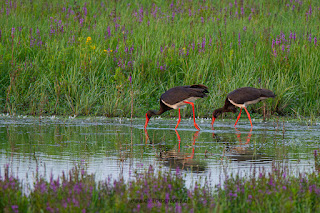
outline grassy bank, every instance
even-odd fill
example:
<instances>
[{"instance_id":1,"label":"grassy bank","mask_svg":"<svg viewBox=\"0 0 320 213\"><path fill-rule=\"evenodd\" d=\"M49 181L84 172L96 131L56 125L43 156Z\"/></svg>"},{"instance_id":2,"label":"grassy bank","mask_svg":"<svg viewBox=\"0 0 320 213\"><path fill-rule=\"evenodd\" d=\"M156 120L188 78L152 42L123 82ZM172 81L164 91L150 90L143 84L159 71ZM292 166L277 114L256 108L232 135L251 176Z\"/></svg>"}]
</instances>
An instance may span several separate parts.
<instances>
[{"instance_id":1,"label":"grassy bank","mask_svg":"<svg viewBox=\"0 0 320 213\"><path fill-rule=\"evenodd\" d=\"M270 88L277 96L275 100L268 100L265 107L267 114L288 115L318 116L320 112L319 25L320 3L316 1L264 1L260 0L236 1L142 1L138 2L126 1L67 1L1 1L0 10L0 111L6 113L41 115L45 114L127 116L131 116L131 104L133 104L133 116L140 117L150 108L158 109L159 95L172 86L203 83L208 86L211 93L207 99L199 101L196 107L197 115L201 117L210 117L213 109L222 105L226 94L239 87L248 86ZM262 103L251 107L251 111L262 113ZM188 109L184 113L189 116L192 110Z\"/></svg>"},{"instance_id":2,"label":"grassy bank","mask_svg":"<svg viewBox=\"0 0 320 213\"><path fill-rule=\"evenodd\" d=\"M145 172L134 172L129 180L125 182L122 177L114 179L110 178L102 182L96 183L93 175L87 173L84 165L77 166L68 173L64 173L56 178L51 177L49 181L37 174L32 188L28 194L23 193L22 184L18 177L10 176L9 167L6 167L4 176L0 178L0 207L5 212L134 212L219 212L316 212L320 210L320 186L319 174L317 170L309 174L292 174L288 168L274 164L271 171L267 172L263 169L254 169L245 177L233 176L224 178L217 186L210 186L210 180L203 185L196 184L190 189L186 188L184 178L178 168L173 172L156 172L152 166ZM315 151L316 168L320 167L317 153Z\"/></svg>"}]
</instances>

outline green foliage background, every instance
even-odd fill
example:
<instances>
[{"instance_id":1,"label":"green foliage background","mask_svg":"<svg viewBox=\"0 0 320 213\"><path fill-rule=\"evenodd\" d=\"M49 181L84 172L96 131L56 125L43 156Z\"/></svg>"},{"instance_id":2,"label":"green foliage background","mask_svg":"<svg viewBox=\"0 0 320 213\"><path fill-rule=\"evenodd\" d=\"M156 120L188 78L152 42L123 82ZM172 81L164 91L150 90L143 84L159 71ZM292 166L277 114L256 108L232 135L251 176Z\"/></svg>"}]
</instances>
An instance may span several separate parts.
<instances>
[{"instance_id":1,"label":"green foliage background","mask_svg":"<svg viewBox=\"0 0 320 213\"><path fill-rule=\"evenodd\" d=\"M248 86L272 89L277 96L275 100L267 100L266 109L267 114L318 116L320 111L319 90L320 75L319 64L319 33L320 3L316 1L274 1L251 0L245 1L124 1L95 1L91 0L67 1L49 0L51 1L1 1L0 9L0 112L12 114L51 115L89 115L130 116L133 102L133 116L142 117L147 110L158 108L159 96L166 90L177 85L204 84L209 87L210 96L196 104L197 115L201 117L210 117L213 110L223 104L226 94L239 87ZM261 104L252 106L251 111L262 113ZM187 110L184 114L191 114L191 110Z\"/></svg>"}]
</instances>

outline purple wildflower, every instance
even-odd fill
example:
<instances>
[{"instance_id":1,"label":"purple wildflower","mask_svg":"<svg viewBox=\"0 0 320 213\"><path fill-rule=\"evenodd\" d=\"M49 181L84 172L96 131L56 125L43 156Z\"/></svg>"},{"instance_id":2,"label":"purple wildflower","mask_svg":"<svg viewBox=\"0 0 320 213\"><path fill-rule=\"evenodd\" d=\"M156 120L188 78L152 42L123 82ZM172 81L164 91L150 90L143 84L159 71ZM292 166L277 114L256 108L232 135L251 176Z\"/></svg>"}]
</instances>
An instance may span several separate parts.
<instances>
[{"instance_id":1,"label":"purple wildflower","mask_svg":"<svg viewBox=\"0 0 320 213\"><path fill-rule=\"evenodd\" d=\"M14 36L15 28L13 27L11 31L11 36L13 37Z\"/></svg>"},{"instance_id":2,"label":"purple wildflower","mask_svg":"<svg viewBox=\"0 0 320 213\"><path fill-rule=\"evenodd\" d=\"M202 43L202 50L204 51L206 43L206 38L204 36Z\"/></svg>"},{"instance_id":3,"label":"purple wildflower","mask_svg":"<svg viewBox=\"0 0 320 213\"><path fill-rule=\"evenodd\" d=\"M245 25L243 28L243 32L244 30L246 33L247 27Z\"/></svg>"},{"instance_id":4,"label":"purple wildflower","mask_svg":"<svg viewBox=\"0 0 320 213\"><path fill-rule=\"evenodd\" d=\"M308 14L309 13L310 16L312 13L312 7L310 3Z\"/></svg>"},{"instance_id":5,"label":"purple wildflower","mask_svg":"<svg viewBox=\"0 0 320 213\"><path fill-rule=\"evenodd\" d=\"M80 18L79 21L80 25L83 26L84 19L82 18Z\"/></svg>"},{"instance_id":6,"label":"purple wildflower","mask_svg":"<svg viewBox=\"0 0 320 213\"><path fill-rule=\"evenodd\" d=\"M144 10L143 12L143 8L142 6L139 10L139 22L141 23L143 20L144 14L143 16Z\"/></svg>"},{"instance_id":7,"label":"purple wildflower","mask_svg":"<svg viewBox=\"0 0 320 213\"><path fill-rule=\"evenodd\" d=\"M111 37L111 30L109 25L107 28L108 37Z\"/></svg>"},{"instance_id":8,"label":"purple wildflower","mask_svg":"<svg viewBox=\"0 0 320 213\"><path fill-rule=\"evenodd\" d=\"M314 37L314 45L317 46L317 39L318 38Z\"/></svg>"},{"instance_id":9,"label":"purple wildflower","mask_svg":"<svg viewBox=\"0 0 320 213\"><path fill-rule=\"evenodd\" d=\"M19 211L19 209L18 205L12 205L11 207L13 212L16 213L20 212Z\"/></svg>"},{"instance_id":10,"label":"purple wildflower","mask_svg":"<svg viewBox=\"0 0 320 213\"><path fill-rule=\"evenodd\" d=\"M308 39L311 44L312 41L312 37L310 32Z\"/></svg>"},{"instance_id":11,"label":"purple wildflower","mask_svg":"<svg viewBox=\"0 0 320 213\"><path fill-rule=\"evenodd\" d=\"M87 16L87 13L86 2L83 8L84 17L85 16Z\"/></svg>"},{"instance_id":12,"label":"purple wildflower","mask_svg":"<svg viewBox=\"0 0 320 213\"><path fill-rule=\"evenodd\" d=\"M176 210L175 212L180 213L181 213L182 208L181 208L180 204L176 203L176 208L175 206Z\"/></svg>"},{"instance_id":13,"label":"purple wildflower","mask_svg":"<svg viewBox=\"0 0 320 213\"><path fill-rule=\"evenodd\" d=\"M241 42L240 33L238 35L238 45L241 46Z\"/></svg>"},{"instance_id":14,"label":"purple wildflower","mask_svg":"<svg viewBox=\"0 0 320 213\"><path fill-rule=\"evenodd\" d=\"M150 209L151 210L153 206L153 204L152 199L148 199L148 204L147 205L148 209Z\"/></svg>"},{"instance_id":15,"label":"purple wildflower","mask_svg":"<svg viewBox=\"0 0 320 213\"><path fill-rule=\"evenodd\" d=\"M274 49L275 45L275 41L276 40L272 39L272 49Z\"/></svg>"}]
</instances>

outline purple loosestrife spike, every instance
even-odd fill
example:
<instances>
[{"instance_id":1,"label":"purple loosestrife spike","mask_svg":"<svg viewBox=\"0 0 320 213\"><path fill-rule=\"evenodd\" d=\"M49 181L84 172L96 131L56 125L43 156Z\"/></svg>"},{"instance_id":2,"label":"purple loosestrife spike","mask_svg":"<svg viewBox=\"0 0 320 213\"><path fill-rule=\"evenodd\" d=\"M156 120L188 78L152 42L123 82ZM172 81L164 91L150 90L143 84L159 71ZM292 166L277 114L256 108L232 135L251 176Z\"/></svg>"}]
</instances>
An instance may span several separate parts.
<instances>
[{"instance_id":1,"label":"purple loosestrife spike","mask_svg":"<svg viewBox=\"0 0 320 213\"><path fill-rule=\"evenodd\" d=\"M241 7L241 14L243 17L244 13L244 9L245 8Z\"/></svg>"},{"instance_id":2,"label":"purple loosestrife spike","mask_svg":"<svg viewBox=\"0 0 320 213\"><path fill-rule=\"evenodd\" d=\"M311 44L312 41L312 37L310 32L309 37L308 39Z\"/></svg>"},{"instance_id":3,"label":"purple loosestrife spike","mask_svg":"<svg viewBox=\"0 0 320 213\"><path fill-rule=\"evenodd\" d=\"M206 38L204 36L202 43L202 49L204 52L206 43Z\"/></svg>"},{"instance_id":4,"label":"purple loosestrife spike","mask_svg":"<svg viewBox=\"0 0 320 213\"><path fill-rule=\"evenodd\" d=\"M241 45L240 32L238 35L238 45L241 46Z\"/></svg>"},{"instance_id":5,"label":"purple loosestrife spike","mask_svg":"<svg viewBox=\"0 0 320 213\"><path fill-rule=\"evenodd\" d=\"M275 45L275 41L276 40L272 39L272 49L274 49Z\"/></svg>"},{"instance_id":6,"label":"purple loosestrife spike","mask_svg":"<svg viewBox=\"0 0 320 213\"><path fill-rule=\"evenodd\" d=\"M191 9L189 9L189 16L192 16Z\"/></svg>"},{"instance_id":7,"label":"purple loosestrife spike","mask_svg":"<svg viewBox=\"0 0 320 213\"><path fill-rule=\"evenodd\" d=\"M82 18L80 18L79 22L82 28L84 20L83 18Z\"/></svg>"},{"instance_id":8,"label":"purple loosestrife spike","mask_svg":"<svg viewBox=\"0 0 320 213\"><path fill-rule=\"evenodd\" d=\"M313 14L312 13L312 7L310 3L309 10L309 15Z\"/></svg>"},{"instance_id":9,"label":"purple loosestrife spike","mask_svg":"<svg viewBox=\"0 0 320 213\"><path fill-rule=\"evenodd\" d=\"M317 39L318 38L314 37L314 45L317 46Z\"/></svg>"},{"instance_id":10,"label":"purple loosestrife spike","mask_svg":"<svg viewBox=\"0 0 320 213\"><path fill-rule=\"evenodd\" d=\"M19 211L19 209L18 205L12 205L11 207L13 212L16 213L20 212Z\"/></svg>"},{"instance_id":11,"label":"purple loosestrife spike","mask_svg":"<svg viewBox=\"0 0 320 213\"><path fill-rule=\"evenodd\" d=\"M108 37L111 37L111 31L110 26L107 27Z\"/></svg>"},{"instance_id":12,"label":"purple loosestrife spike","mask_svg":"<svg viewBox=\"0 0 320 213\"><path fill-rule=\"evenodd\" d=\"M87 16L87 13L86 2L85 5L83 8L84 17L85 16Z\"/></svg>"}]
</instances>

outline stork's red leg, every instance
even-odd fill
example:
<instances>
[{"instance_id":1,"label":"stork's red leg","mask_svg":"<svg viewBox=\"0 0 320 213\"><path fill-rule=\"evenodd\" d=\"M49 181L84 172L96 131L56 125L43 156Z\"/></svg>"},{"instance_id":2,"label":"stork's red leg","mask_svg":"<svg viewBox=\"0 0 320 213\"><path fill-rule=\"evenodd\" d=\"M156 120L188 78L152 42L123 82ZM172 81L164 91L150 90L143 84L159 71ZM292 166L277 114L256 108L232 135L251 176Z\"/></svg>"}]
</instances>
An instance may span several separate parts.
<instances>
[{"instance_id":1,"label":"stork's red leg","mask_svg":"<svg viewBox=\"0 0 320 213\"><path fill-rule=\"evenodd\" d=\"M245 106L244 108L248 116L251 126L252 127L253 127L250 115Z\"/></svg>"},{"instance_id":2,"label":"stork's red leg","mask_svg":"<svg viewBox=\"0 0 320 213\"><path fill-rule=\"evenodd\" d=\"M179 109L179 118L176 126L175 128L176 130L181 120L180 107Z\"/></svg>"},{"instance_id":3,"label":"stork's red leg","mask_svg":"<svg viewBox=\"0 0 320 213\"><path fill-rule=\"evenodd\" d=\"M213 116L212 119L212 124L211 122L212 128L215 121L216 118Z\"/></svg>"},{"instance_id":4,"label":"stork's red leg","mask_svg":"<svg viewBox=\"0 0 320 213\"><path fill-rule=\"evenodd\" d=\"M145 124L144 129L146 129L149 121L149 119L146 113L146 120Z\"/></svg>"},{"instance_id":5,"label":"stork's red leg","mask_svg":"<svg viewBox=\"0 0 320 213\"><path fill-rule=\"evenodd\" d=\"M177 130L175 130L179 144L178 148L178 152L180 152L180 144L181 140L180 135L179 135Z\"/></svg>"},{"instance_id":6,"label":"stork's red leg","mask_svg":"<svg viewBox=\"0 0 320 213\"><path fill-rule=\"evenodd\" d=\"M242 108L240 108L240 112L234 125L234 127L235 127L237 123L241 116Z\"/></svg>"},{"instance_id":7,"label":"stork's red leg","mask_svg":"<svg viewBox=\"0 0 320 213\"><path fill-rule=\"evenodd\" d=\"M144 129L146 141L145 140L146 145L149 139L149 136L146 128Z\"/></svg>"},{"instance_id":8,"label":"stork's red leg","mask_svg":"<svg viewBox=\"0 0 320 213\"><path fill-rule=\"evenodd\" d=\"M194 105L194 103L192 102L184 101L184 103L190 104L192 106L193 114L194 125L196 129L200 130L199 126L196 124L195 119Z\"/></svg>"}]
</instances>

